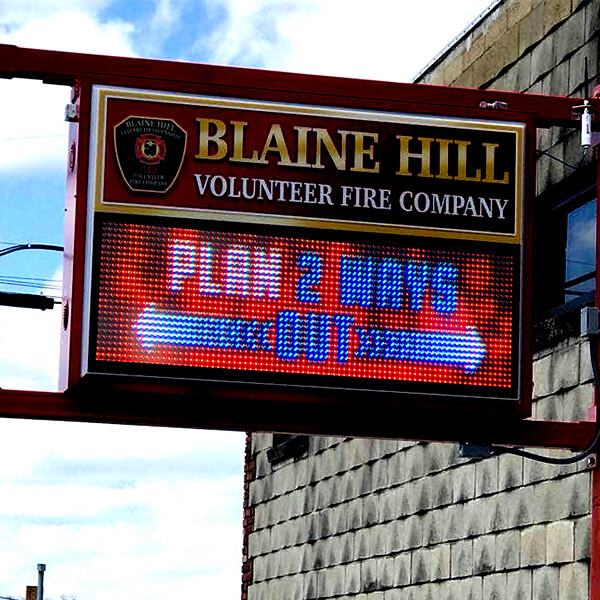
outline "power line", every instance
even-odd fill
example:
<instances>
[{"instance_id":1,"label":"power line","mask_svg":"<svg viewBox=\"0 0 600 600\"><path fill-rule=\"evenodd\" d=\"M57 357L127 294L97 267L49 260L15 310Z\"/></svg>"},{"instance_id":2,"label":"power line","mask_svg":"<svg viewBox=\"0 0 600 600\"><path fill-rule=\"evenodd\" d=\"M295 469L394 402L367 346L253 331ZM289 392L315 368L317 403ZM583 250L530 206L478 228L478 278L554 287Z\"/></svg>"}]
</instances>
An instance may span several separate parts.
<instances>
[{"instance_id":1,"label":"power line","mask_svg":"<svg viewBox=\"0 0 600 600\"><path fill-rule=\"evenodd\" d=\"M0 276L0 284L13 288L23 288L42 291L46 293L60 293L62 289L62 279L58 280L53 278L33 278L5 276Z\"/></svg>"},{"instance_id":2,"label":"power line","mask_svg":"<svg viewBox=\"0 0 600 600\"><path fill-rule=\"evenodd\" d=\"M58 290L62 287L59 285L51 285L39 283L23 282L17 282L0 278L0 283L10 286L17 287L28 287L40 289L49 289Z\"/></svg>"},{"instance_id":3,"label":"power line","mask_svg":"<svg viewBox=\"0 0 600 600\"><path fill-rule=\"evenodd\" d=\"M58 278L31 277L25 277L14 275L0 275L0 278L9 281L27 282L49 284L57 284L61 282L62 278L58 279Z\"/></svg>"},{"instance_id":4,"label":"power line","mask_svg":"<svg viewBox=\"0 0 600 600\"><path fill-rule=\"evenodd\" d=\"M0 283L12 288L18 288L33 289L45 292L53 292L57 293L61 290L60 286L50 286L30 284L20 283L15 283L5 282L0 279Z\"/></svg>"},{"instance_id":5,"label":"power line","mask_svg":"<svg viewBox=\"0 0 600 600\"><path fill-rule=\"evenodd\" d=\"M0 245L3 246L14 246L23 244L24 242L16 240L0 240Z\"/></svg>"},{"instance_id":6,"label":"power line","mask_svg":"<svg viewBox=\"0 0 600 600\"><path fill-rule=\"evenodd\" d=\"M26 250L46 250L62 252L64 251L64 248L61 246L46 244L34 244L28 243L26 244L19 244L0 250L0 257L19 251Z\"/></svg>"},{"instance_id":7,"label":"power line","mask_svg":"<svg viewBox=\"0 0 600 600\"><path fill-rule=\"evenodd\" d=\"M62 285L62 277L58 278L54 277L27 277L9 274L4 275L0 275L0 282L8 285L43 288L61 289Z\"/></svg>"},{"instance_id":8,"label":"power line","mask_svg":"<svg viewBox=\"0 0 600 600\"><path fill-rule=\"evenodd\" d=\"M54 297L42 295L8 292L0 292L0 305L5 306L10 306L22 308L29 308L45 310L52 309L55 304L59 304L60 300ZM18 244L7 247L0 250L0 257L19 251L26 250L46 250L63 252L64 248L60 246L48 244L36 244L28 243L26 244ZM13 281L10 285L33 287L40 284L25 283L24 281Z\"/></svg>"}]
</instances>

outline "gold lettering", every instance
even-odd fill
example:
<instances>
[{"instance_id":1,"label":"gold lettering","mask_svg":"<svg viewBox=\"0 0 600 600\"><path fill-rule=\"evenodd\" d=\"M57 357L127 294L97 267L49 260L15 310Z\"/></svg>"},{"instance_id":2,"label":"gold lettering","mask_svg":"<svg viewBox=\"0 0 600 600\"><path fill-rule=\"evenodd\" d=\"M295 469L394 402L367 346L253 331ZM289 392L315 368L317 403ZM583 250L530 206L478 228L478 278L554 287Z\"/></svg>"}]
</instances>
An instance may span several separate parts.
<instances>
[{"instance_id":1,"label":"gold lettering","mask_svg":"<svg viewBox=\"0 0 600 600\"><path fill-rule=\"evenodd\" d=\"M219 160L223 158L227 155L227 143L223 138L226 132L226 126L224 122L218 119L198 118L196 119L199 129L198 152L194 157L198 159ZM209 145L212 143L216 145L216 151L211 155L209 151ZM211 125L215 126L215 132L212 134L210 133Z\"/></svg>"},{"instance_id":2,"label":"gold lettering","mask_svg":"<svg viewBox=\"0 0 600 600\"><path fill-rule=\"evenodd\" d=\"M436 139L440 147L440 152L439 173L436 177L440 179L454 179L454 177L449 174L449 146L452 142L452 140L444 139Z\"/></svg>"},{"instance_id":3,"label":"gold lettering","mask_svg":"<svg viewBox=\"0 0 600 600\"><path fill-rule=\"evenodd\" d=\"M273 123L266 138L260 158L260 162L267 162L267 154L270 152L276 152L279 156L278 165L289 166L295 166L290 159L289 153L283 132L280 124Z\"/></svg>"},{"instance_id":4,"label":"gold lettering","mask_svg":"<svg viewBox=\"0 0 600 600\"><path fill-rule=\"evenodd\" d=\"M458 173L455 180L465 181L481 182L481 169L476 169L474 177L467 175L467 150L471 142L462 140L455 140L454 142L458 147Z\"/></svg>"},{"instance_id":5,"label":"gold lettering","mask_svg":"<svg viewBox=\"0 0 600 600\"><path fill-rule=\"evenodd\" d=\"M355 148L354 165L351 169L351 171L378 173L379 171L379 161L375 161L373 167L366 167L364 164L364 158L365 156L372 160L374 159L374 146L378 140L378 133L355 132L355 131L347 133L353 133L355 138ZM365 138L371 138L371 142L367 141L367 145L365 145Z\"/></svg>"},{"instance_id":6,"label":"gold lettering","mask_svg":"<svg viewBox=\"0 0 600 600\"><path fill-rule=\"evenodd\" d=\"M482 182L489 183L509 184L509 172L504 172L502 179L495 179L494 175L495 173L495 150L500 145L491 143L483 143L486 152L486 156L485 177Z\"/></svg>"},{"instance_id":7,"label":"gold lettering","mask_svg":"<svg viewBox=\"0 0 600 600\"><path fill-rule=\"evenodd\" d=\"M421 162L421 168L418 177L430 178L434 177L430 171L431 165L431 154L430 150L431 142L435 140L432 138L419 137L418 139L421 143L421 152L409 152L409 143L413 138L410 136L398 135L396 136L400 141L400 162L399 169L395 174L403 176L410 176L409 163L409 158L419 159Z\"/></svg>"},{"instance_id":8,"label":"gold lettering","mask_svg":"<svg viewBox=\"0 0 600 600\"><path fill-rule=\"evenodd\" d=\"M325 168L322 163L321 152L322 147L324 147L335 166L339 170L346 170L346 139L348 131L339 131L341 138L341 150L338 151L327 129L321 128L315 128L314 130L316 134L316 158L313 168Z\"/></svg>"},{"instance_id":9,"label":"gold lettering","mask_svg":"<svg viewBox=\"0 0 600 600\"><path fill-rule=\"evenodd\" d=\"M231 162L235 162L259 164L265 164L269 161L260 161L258 157L258 151L254 150L251 157L244 157L244 144L245 128L248 124L247 122L239 121L230 121L234 128L233 135L233 154L231 158Z\"/></svg>"},{"instance_id":10,"label":"gold lettering","mask_svg":"<svg viewBox=\"0 0 600 600\"><path fill-rule=\"evenodd\" d=\"M312 166L307 162L307 141L308 133L313 129L309 127L299 126L294 126L294 129L297 133L297 161L294 166L301 167L308 167Z\"/></svg>"}]
</instances>

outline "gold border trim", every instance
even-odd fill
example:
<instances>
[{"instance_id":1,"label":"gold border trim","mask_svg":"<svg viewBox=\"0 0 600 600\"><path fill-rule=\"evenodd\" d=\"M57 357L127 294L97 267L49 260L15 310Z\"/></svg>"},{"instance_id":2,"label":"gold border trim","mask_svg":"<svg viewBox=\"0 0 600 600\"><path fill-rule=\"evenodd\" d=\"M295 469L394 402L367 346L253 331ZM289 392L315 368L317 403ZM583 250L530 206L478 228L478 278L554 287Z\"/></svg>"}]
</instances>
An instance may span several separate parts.
<instances>
[{"instance_id":1,"label":"gold border trim","mask_svg":"<svg viewBox=\"0 0 600 600\"><path fill-rule=\"evenodd\" d=\"M212 221L240 222L264 225L278 225L347 231L369 232L387 234L407 235L445 239L457 239L474 240L501 243L520 243L514 235L475 232L470 232L463 230L422 228L390 224L390 225L366 222L333 220L305 217L294 217L259 213L232 211L219 211L207 209L164 208L153 205L125 205L113 203L104 203L101 209L95 211L100 213L129 214L170 218L181 218Z\"/></svg>"}]
</instances>

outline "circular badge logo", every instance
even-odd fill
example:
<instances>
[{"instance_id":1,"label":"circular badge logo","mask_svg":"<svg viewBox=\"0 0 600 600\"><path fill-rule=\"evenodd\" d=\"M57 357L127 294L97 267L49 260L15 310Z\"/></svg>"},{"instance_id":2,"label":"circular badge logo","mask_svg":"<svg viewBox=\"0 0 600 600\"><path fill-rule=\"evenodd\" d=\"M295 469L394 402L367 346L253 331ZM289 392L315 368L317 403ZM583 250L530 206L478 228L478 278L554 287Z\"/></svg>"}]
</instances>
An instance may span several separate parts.
<instances>
[{"instance_id":1,"label":"circular badge logo","mask_svg":"<svg viewBox=\"0 0 600 600\"><path fill-rule=\"evenodd\" d=\"M166 150L166 145L164 140L160 136L151 134L144 134L137 137L135 150L137 159L145 164L154 165L158 163L164 159Z\"/></svg>"}]
</instances>

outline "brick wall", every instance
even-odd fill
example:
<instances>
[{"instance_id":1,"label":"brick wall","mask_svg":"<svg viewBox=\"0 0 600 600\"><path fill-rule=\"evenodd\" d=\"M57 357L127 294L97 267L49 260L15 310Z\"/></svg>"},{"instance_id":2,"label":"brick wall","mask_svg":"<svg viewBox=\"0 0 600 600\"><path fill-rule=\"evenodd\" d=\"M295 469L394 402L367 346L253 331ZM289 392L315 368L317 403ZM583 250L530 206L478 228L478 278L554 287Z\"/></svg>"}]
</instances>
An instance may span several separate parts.
<instances>
[{"instance_id":1,"label":"brick wall","mask_svg":"<svg viewBox=\"0 0 600 600\"><path fill-rule=\"evenodd\" d=\"M248 554L250 534L254 531L255 523L255 504L250 502L250 486L256 477L256 462L252 450L252 437L248 434L246 438L245 453L244 478L243 508L243 534L242 543L243 547L242 556L242 575L241 600L247 600L248 596L248 589L252 581L253 575L253 558Z\"/></svg>"},{"instance_id":2,"label":"brick wall","mask_svg":"<svg viewBox=\"0 0 600 600\"><path fill-rule=\"evenodd\" d=\"M598 67L597 40L598 36L598 3L593 0L505 0L487 15L483 21L417 77L416 82L455 86L503 89L539 93L572 95L580 91L583 83L583 69L584 55L590 58L590 75L596 75ZM594 47L589 49L584 48L588 43Z\"/></svg>"},{"instance_id":3,"label":"brick wall","mask_svg":"<svg viewBox=\"0 0 600 600\"><path fill-rule=\"evenodd\" d=\"M590 474L585 463L556 467L507 455L475 460L460 459L456 445L311 436L307 454L271 466L266 454L273 441L270 434L254 434L248 459L256 469L248 490L247 508L254 515L246 550L252 569L247 592L249 600L304 600L338 598L370 600L588 600ZM574 95L583 90L583 57L588 55L591 84L598 83L598 37L600 0L505 0L419 78L419 82ZM536 354L534 365L534 417L541 420L583 420L592 402L592 377L587 344L575 337ZM540 132L538 146L567 161L580 161L581 151L573 131L556 128ZM565 178L569 168L543 155L538 162L538 192Z\"/></svg>"}]
</instances>

